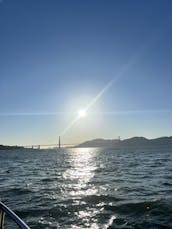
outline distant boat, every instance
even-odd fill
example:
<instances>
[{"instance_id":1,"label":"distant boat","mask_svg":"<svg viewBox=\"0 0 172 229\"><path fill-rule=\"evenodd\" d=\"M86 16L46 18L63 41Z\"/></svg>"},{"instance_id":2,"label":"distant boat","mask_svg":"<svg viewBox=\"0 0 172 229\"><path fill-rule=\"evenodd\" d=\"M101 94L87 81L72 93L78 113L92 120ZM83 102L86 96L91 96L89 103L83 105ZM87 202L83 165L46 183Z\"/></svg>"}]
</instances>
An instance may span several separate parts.
<instances>
[{"instance_id":1,"label":"distant boat","mask_svg":"<svg viewBox=\"0 0 172 229\"><path fill-rule=\"evenodd\" d=\"M18 228L25 229L30 229L15 213L4 204L1 201L0 203L0 229L5 229L4 227L5 215L6 215L14 222L18 225Z\"/></svg>"}]
</instances>

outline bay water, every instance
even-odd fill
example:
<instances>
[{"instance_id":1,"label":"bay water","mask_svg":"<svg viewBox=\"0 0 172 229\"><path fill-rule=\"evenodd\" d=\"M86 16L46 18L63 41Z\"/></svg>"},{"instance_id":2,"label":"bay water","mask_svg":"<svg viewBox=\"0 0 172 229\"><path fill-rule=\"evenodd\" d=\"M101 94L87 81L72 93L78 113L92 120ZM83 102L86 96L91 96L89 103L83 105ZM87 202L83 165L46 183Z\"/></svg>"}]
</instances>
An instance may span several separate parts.
<instances>
[{"instance_id":1,"label":"bay water","mask_svg":"<svg viewBox=\"0 0 172 229\"><path fill-rule=\"evenodd\" d=\"M91 228L93 229L133 228L172 228L172 148L136 149L85 148L63 148L61 149L51 149L37 150L33 149L9 150L0 150L0 199L27 223L32 229L60 228L65 229ZM7 219L6 224L8 225Z\"/></svg>"}]
</instances>

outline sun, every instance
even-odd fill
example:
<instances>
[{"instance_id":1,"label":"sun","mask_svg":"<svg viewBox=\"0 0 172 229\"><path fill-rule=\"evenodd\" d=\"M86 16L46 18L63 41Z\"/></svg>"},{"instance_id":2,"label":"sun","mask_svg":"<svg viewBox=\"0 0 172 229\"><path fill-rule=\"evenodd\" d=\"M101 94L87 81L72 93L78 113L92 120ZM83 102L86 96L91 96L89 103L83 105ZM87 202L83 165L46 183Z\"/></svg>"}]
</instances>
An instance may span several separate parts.
<instances>
[{"instance_id":1,"label":"sun","mask_svg":"<svg viewBox=\"0 0 172 229\"><path fill-rule=\"evenodd\" d=\"M87 115L87 111L83 109L81 110L79 110L78 113L78 117L85 117Z\"/></svg>"}]
</instances>

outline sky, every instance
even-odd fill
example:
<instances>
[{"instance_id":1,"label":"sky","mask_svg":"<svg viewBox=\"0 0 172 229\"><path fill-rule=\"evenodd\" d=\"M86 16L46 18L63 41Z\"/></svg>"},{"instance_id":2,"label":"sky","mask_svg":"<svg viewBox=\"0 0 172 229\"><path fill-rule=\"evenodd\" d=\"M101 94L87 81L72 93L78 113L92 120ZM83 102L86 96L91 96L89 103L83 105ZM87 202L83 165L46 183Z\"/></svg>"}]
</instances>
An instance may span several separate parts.
<instances>
[{"instance_id":1,"label":"sky","mask_svg":"<svg viewBox=\"0 0 172 229\"><path fill-rule=\"evenodd\" d=\"M0 144L15 145L50 144L57 143L59 134L63 143L76 143L95 138L109 138L114 139L119 136L123 139L135 136L143 136L149 138L153 138L172 135L172 44L172 0L129 0L41 0L0 0ZM77 111L81 109L87 109L87 116L78 118Z\"/></svg>"}]
</instances>

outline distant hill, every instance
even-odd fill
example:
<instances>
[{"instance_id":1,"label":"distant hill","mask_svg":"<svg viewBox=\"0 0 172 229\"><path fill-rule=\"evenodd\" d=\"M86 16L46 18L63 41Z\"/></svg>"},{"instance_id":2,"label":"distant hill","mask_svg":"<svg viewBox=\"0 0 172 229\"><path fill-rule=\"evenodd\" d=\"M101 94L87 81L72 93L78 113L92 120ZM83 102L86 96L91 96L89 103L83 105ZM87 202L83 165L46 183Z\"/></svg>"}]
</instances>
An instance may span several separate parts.
<instances>
[{"instance_id":1,"label":"distant hill","mask_svg":"<svg viewBox=\"0 0 172 229\"><path fill-rule=\"evenodd\" d=\"M78 147L109 147L114 145L118 142L120 141L115 139L114 140L108 139L104 139L98 138L100 139L96 139L88 141L87 141L78 145Z\"/></svg>"},{"instance_id":2,"label":"distant hill","mask_svg":"<svg viewBox=\"0 0 172 229\"><path fill-rule=\"evenodd\" d=\"M10 146L0 145L0 150L13 150L20 149L24 149L24 147L16 146Z\"/></svg>"},{"instance_id":3,"label":"distant hill","mask_svg":"<svg viewBox=\"0 0 172 229\"><path fill-rule=\"evenodd\" d=\"M117 148L126 147L163 147L172 146L172 137L164 137L153 139L149 139L142 137L135 137L131 138L122 140L112 139L113 140L107 139L95 139L81 143L75 147L113 147Z\"/></svg>"}]
</instances>

